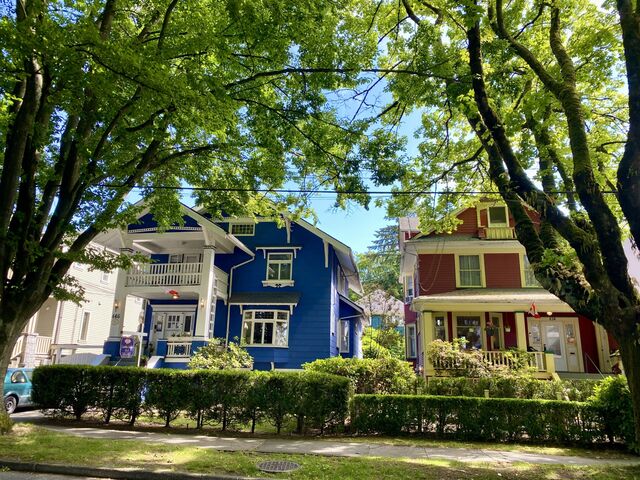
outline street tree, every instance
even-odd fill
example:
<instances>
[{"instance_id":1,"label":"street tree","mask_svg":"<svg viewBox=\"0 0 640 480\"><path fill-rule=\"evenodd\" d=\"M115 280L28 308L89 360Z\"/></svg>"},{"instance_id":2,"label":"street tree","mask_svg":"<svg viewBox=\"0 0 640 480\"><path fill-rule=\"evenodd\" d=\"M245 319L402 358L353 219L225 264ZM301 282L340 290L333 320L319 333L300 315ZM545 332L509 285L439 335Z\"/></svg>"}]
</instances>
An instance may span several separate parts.
<instances>
[{"instance_id":1,"label":"street tree","mask_svg":"<svg viewBox=\"0 0 640 480\"><path fill-rule=\"evenodd\" d=\"M375 232L374 239L367 251L357 255L357 261L364 292L367 295L379 289L383 290L389 295L396 298L402 298L402 290L399 282L400 254L398 248L398 226L392 224L380 228Z\"/></svg>"},{"instance_id":2,"label":"street tree","mask_svg":"<svg viewBox=\"0 0 640 480\"><path fill-rule=\"evenodd\" d=\"M633 399L637 445L640 441L640 294L630 278L622 241L629 237L640 246L640 25L640 1L597 2L518 0L506 3L502 0L426 1L406 0L376 3L375 14L379 36L385 38L382 64L417 71L414 75L389 76L387 88L392 100L380 113L391 130L410 112L420 112L422 121L417 133L421 141L400 189L416 192L439 190L441 196L399 195L390 203L390 213L418 212L423 228L434 227L444 231L455 227L454 208L473 204L479 196L503 199L515 220L516 237L523 244L539 283L577 311L603 325L619 344ZM539 230L530 219L530 211L536 211L542 221Z\"/></svg>"},{"instance_id":3,"label":"street tree","mask_svg":"<svg viewBox=\"0 0 640 480\"><path fill-rule=\"evenodd\" d=\"M355 3L348 0L291 2L287 1L243 2L232 0L92 0L81 2L50 0L17 0L13 7L4 2L0 8L0 150L2 154L0 189L0 374L3 378L15 342L28 320L49 296L79 300L83 290L67 272L73 261L106 270L127 266L132 259L93 248L91 242L100 231L126 225L139 211L131 199L132 190L145 200L162 228L179 221L179 189L186 185L200 187L193 199L215 216L221 213L279 217L284 211L305 214L308 197L268 193L272 189L295 184L309 190L327 187L342 191L363 190L362 167L379 183L393 180L393 140L385 131L371 132L368 121L342 116L326 92L356 89L362 67L371 75L378 71L362 61L378 49L374 32L354 26ZM366 195L354 196L358 202L367 203ZM346 195L338 195L338 203L345 203ZM319 65L330 66L312 74Z\"/></svg>"}]
</instances>

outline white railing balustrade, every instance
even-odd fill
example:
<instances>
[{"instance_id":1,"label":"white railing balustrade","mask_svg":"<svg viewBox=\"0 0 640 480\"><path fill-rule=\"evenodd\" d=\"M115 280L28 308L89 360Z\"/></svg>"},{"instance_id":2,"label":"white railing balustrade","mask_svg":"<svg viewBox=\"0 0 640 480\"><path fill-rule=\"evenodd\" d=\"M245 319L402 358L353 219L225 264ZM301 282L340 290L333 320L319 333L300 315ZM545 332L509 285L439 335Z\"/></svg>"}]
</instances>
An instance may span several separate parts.
<instances>
[{"instance_id":1,"label":"white railing balustrade","mask_svg":"<svg viewBox=\"0 0 640 480\"><path fill-rule=\"evenodd\" d=\"M192 346L191 342L185 342L183 341L179 342L175 342L169 341L167 344L167 357L191 357L191 346Z\"/></svg>"},{"instance_id":2,"label":"white railing balustrade","mask_svg":"<svg viewBox=\"0 0 640 480\"><path fill-rule=\"evenodd\" d=\"M202 263L165 263L163 264L143 264L137 265L132 269L127 272L126 282L126 286L174 286L199 285L201 281Z\"/></svg>"},{"instance_id":3,"label":"white railing balustrade","mask_svg":"<svg viewBox=\"0 0 640 480\"><path fill-rule=\"evenodd\" d=\"M214 267L215 282L216 296L225 299L227 298L228 286L228 274L223 271L217 267Z\"/></svg>"},{"instance_id":4,"label":"white railing balustrade","mask_svg":"<svg viewBox=\"0 0 640 480\"><path fill-rule=\"evenodd\" d=\"M35 346L35 355L49 355L52 341L52 337L44 336L37 336Z\"/></svg>"},{"instance_id":5,"label":"white railing balustrade","mask_svg":"<svg viewBox=\"0 0 640 480\"><path fill-rule=\"evenodd\" d=\"M510 368L516 368L524 356L527 366L534 369L538 372L546 372L546 358L544 352L516 352L494 351L486 351L482 350L481 353L484 363L495 366L502 366ZM457 370L465 368L465 365L458 364L455 358L442 358L437 360L433 367L437 370Z\"/></svg>"}]
</instances>

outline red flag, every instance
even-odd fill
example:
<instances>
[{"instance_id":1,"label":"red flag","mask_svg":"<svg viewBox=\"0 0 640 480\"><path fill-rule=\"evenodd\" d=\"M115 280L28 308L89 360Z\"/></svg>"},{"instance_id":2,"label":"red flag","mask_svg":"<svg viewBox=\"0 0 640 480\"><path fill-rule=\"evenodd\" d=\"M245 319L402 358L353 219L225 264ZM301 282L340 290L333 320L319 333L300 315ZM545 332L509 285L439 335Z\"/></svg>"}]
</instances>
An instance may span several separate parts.
<instances>
[{"instance_id":1,"label":"red flag","mask_svg":"<svg viewBox=\"0 0 640 480\"><path fill-rule=\"evenodd\" d=\"M535 302L532 302L530 307L529 314L531 316L535 318L540 318L540 315L538 314Z\"/></svg>"}]
</instances>

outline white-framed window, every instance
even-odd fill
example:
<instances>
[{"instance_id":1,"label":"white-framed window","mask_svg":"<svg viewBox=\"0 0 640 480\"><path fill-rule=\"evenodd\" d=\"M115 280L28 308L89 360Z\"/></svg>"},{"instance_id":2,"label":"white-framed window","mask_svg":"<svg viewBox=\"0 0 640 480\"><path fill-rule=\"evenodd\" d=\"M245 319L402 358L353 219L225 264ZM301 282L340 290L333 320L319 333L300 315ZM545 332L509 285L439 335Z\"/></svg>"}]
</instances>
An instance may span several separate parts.
<instances>
[{"instance_id":1,"label":"white-framed window","mask_svg":"<svg viewBox=\"0 0 640 480\"><path fill-rule=\"evenodd\" d=\"M483 345L482 338L482 323L480 315L456 315L455 334L457 338L464 338L468 341L465 346L466 349L482 349Z\"/></svg>"},{"instance_id":2,"label":"white-framed window","mask_svg":"<svg viewBox=\"0 0 640 480\"><path fill-rule=\"evenodd\" d=\"M540 287L540 285L536 278L532 267L526 255L522 255L523 265L523 287Z\"/></svg>"},{"instance_id":3,"label":"white-framed window","mask_svg":"<svg viewBox=\"0 0 640 480\"><path fill-rule=\"evenodd\" d=\"M268 253L267 258L267 265L266 280L269 282L288 281L292 281L292 273L293 253Z\"/></svg>"},{"instance_id":4,"label":"white-framed window","mask_svg":"<svg viewBox=\"0 0 640 480\"><path fill-rule=\"evenodd\" d=\"M193 322L193 314L184 312L172 312L166 314L165 329L167 335L184 335L182 334L190 335Z\"/></svg>"},{"instance_id":5,"label":"white-framed window","mask_svg":"<svg viewBox=\"0 0 640 480\"><path fill-rule=\"evenodd\" d=\"M195 254L184 254L184 263L200 263L201 261L201 255L197 253L193 253Z\"/></svg>"},{"instance_id":6,"label":"white-framed window","mask_svg":"<svg viewBox=\"0 0 640 480\"><path fill-rule=\"evenodd\" d=\"M488 208L488 227L504 227L508 226L508 215L506 206L493 206Z\"/></svg>"},{"instance_id":7,"label":"white-framed window","mask_svg":"<svg viewBox=\"0 0 640 480\"><path fill-rule=\"evenodd\" d=\"M406 358L416 358L417 354L417 348L416 325L414 324L406 324Z\"/></svg>"},{"instance_id":8,"label":"white-framed window","mask_svg":"<svg viewBox=\"0 0 640 480\"><path fill-rule=\"evenodd\" d=\"M237 236L255 236L255 223L231 223L230 226L230 234Z\"/></svg>"},{"instance_id":9,"label":"white-framed window","mask_svg":"<svg viewBox=\"0 0 640 480\"><path fill-rule=\"evenodd\" d=\"M110 280L110 272L101 271L101 273L100 282L104 284L108 284Z\"/></svg>"},{"instance_id":10,"label":"white-framed window","mask_svg":"<svg viewBox=\"0 0 640 480\"><path fill-rule=\"evenodd\" d=\"M173 254L169 255L169 263L173 264L178 263L182 263L183 261L183 254Z\"/></svg>"},{"instance_id":11,"label":"white-framed window","mask_svg":"<svg viewBox=\"0 0 640 480\"><path fill-rule=\"evenodd\" d=\"M87 311L83 311L82 315L82 319L80 331L79 340L83 342L87 340L88 333L91 316L91 312Z\"/></svg>"},{"instance_id":12,"label":"white-framed window","mask_svg":"<svg viewBox=\"0 0 640 480\"><path fill-rule=\"evenodd\" d=\"M409 303L413 300L414 296L414 279L412 275L405 275L404 278L405 303Z\"/></svg>"},{"instance_id":13,"label":"white-framed window","mask_svg":"<svg viewBox=\"0 0 640 480\"><path fill-rule=\"evenodd\" d=\"M434 314L433 313L434 336L434 340L438 340L447 341L447 329L448 331L447 323L447 319L446 315L442 313Z\"/></svg>"},{"instance_id":14,"label":"white-framed window","mask_svg":"<svg viewBox=\"0 0 640 480\"><path fill-rule=\"evenodd\" d=\"M340 353L349 353L350 349L349 345L350 341L349 324L349 320L338 320L338 348Z\"/></svg>"},{"instance_id":15,"label":"white-framed window","mask_svg":"<svg viewBox=\"0 0 640 480\"><path fill-rule=\"evenodd\" d=\"M458 258L459 282L459 287L482 287L482 272L480 255L459 255Z\"/></svg>"},{"instance_id":16,"label":"white-framed window","mask_svg":"<svg viewBox=\"0 0 640 480\"><path fill-rule=\"evenodd\" d=\"M289 320L289 312L277 310L246 310L243 314L242 341L243 345L260 346L258 345L269 346L284 347L288 346Z\"/></svg>"}]
</instances>

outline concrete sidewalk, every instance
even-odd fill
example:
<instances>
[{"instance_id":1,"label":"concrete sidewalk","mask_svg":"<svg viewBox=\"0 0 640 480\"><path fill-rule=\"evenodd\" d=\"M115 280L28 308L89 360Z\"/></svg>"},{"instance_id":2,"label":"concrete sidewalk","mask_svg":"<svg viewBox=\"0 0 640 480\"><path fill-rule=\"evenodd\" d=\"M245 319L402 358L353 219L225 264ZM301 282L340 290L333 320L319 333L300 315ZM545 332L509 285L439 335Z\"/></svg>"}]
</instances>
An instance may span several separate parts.
<instances>
[{"instance_id":1,"label":"concrete sidewalk","mask_svg":"<svg viewBox=\"0 0 640 480\"><path fill-rule=\"evenodd\" d=\"M640 465L640 458L616 459L596 458L597 452L593 452L595 457L559 456L507 451L502 451L473 448L444 448L409 446L399 446L377 443L362 443L358 442L304 439L242 438L220 437L204 435L187 435L140 431L128 431L86 427L69 427L40 424L42 427L63 433L85 437L120 440L134 440L180 446L190 446L230 452L248 452L294 454L309 454L344 457L366 457L405 458L470 462L509 463L522 462L536 464L575 466L588 465Z\"/></svg>"}]
</instances>

